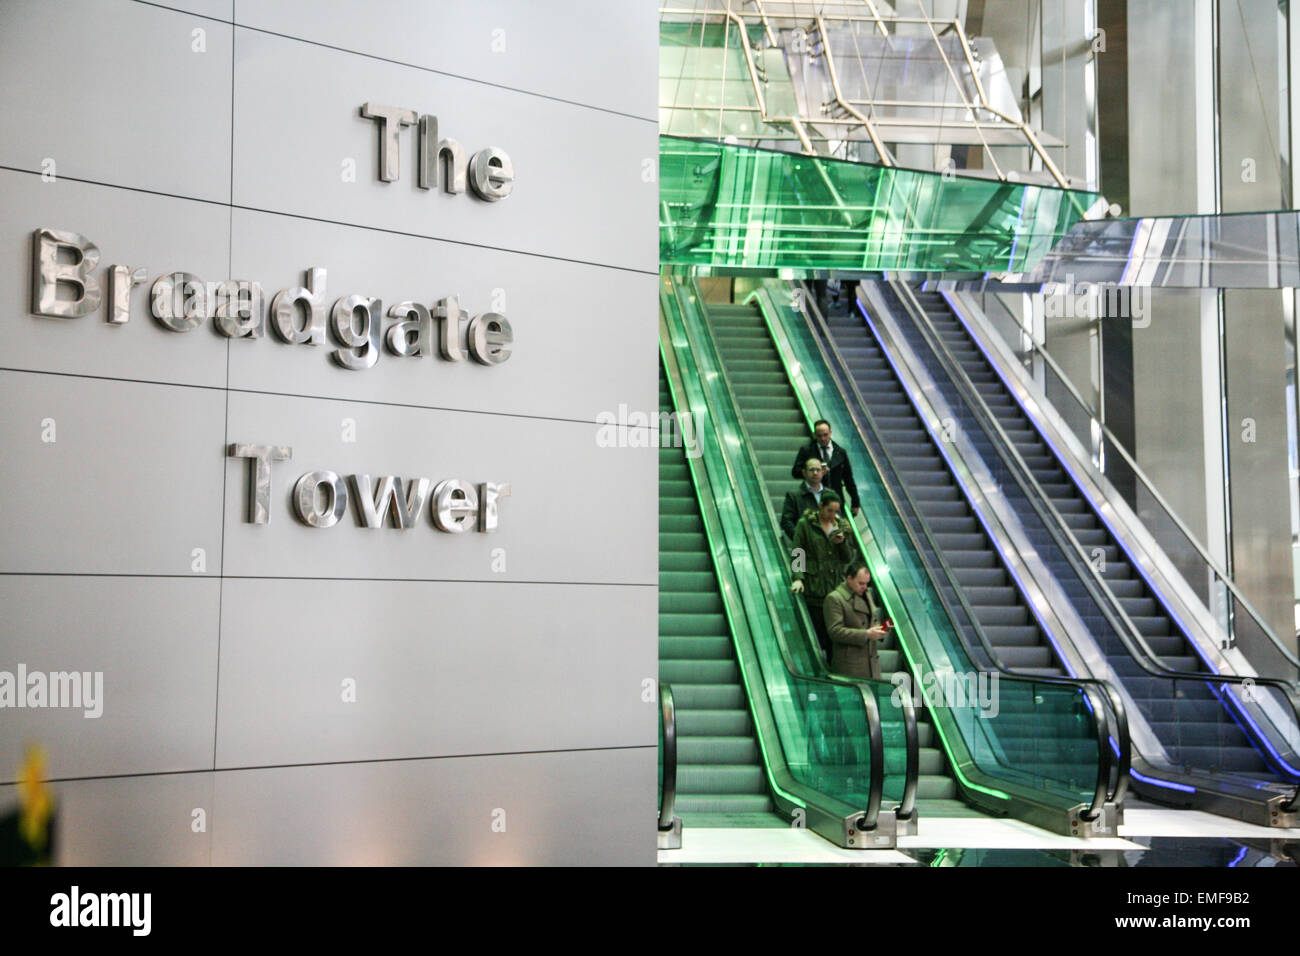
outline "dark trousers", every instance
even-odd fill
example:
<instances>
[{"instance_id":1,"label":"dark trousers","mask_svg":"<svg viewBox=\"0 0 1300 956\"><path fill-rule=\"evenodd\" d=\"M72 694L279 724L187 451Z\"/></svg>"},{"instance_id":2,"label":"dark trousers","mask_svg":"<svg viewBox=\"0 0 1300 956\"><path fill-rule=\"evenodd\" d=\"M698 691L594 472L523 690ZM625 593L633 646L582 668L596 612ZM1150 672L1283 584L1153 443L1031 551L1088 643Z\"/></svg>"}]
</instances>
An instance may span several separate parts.
<instances>
[{"instance_id":1,"label":"dark trousers","mask_svg":"<svg viewBox=\"0 0 1300 956\"><path fill-rule=\"evenodd\" d=\"M815 597L805 592L805 601L818 642L825 656L828 667L831 660L831 645L823 614L823 607L825 596Z\"/></svg>"}]
</instances>

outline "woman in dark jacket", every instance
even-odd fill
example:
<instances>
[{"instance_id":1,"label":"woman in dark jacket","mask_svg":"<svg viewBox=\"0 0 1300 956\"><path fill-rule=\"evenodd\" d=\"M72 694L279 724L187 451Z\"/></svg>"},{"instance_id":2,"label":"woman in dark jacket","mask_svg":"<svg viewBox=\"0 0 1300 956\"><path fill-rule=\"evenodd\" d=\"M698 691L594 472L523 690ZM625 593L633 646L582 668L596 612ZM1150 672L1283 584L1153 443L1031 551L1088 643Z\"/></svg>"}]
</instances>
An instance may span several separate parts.
<instances>
[{"instance_id":1,"label":"woman in dark jacket","mask_svg":"<svg viewBox=\"0 0 1300 956\"><path fill-rule=\"evenodd\" d=\"M826 596L838 586L842 579L844 568L856 555L856 549L852 543L851 526L841 515L841 500L835 493L829 490L823 493L818 510L808 509L796 525L793 537L792 563L793 579L790 591L803 594L820 645L829 662L832 649L824 619L823 608Z\"/></svg>"}]
</instances>

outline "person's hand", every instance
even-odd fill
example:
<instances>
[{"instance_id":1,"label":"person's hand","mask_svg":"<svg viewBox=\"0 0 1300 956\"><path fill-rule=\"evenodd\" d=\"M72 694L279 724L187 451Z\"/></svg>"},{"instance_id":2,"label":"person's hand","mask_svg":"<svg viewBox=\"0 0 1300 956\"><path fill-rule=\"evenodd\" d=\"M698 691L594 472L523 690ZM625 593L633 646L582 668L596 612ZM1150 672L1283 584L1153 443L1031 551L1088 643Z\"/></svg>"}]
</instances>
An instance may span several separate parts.
<instances>
[{"instance_id":1,"label":"person's hand","mask_svg":"<svg viewBox=\"0 0 1300 956\"><path fill-rule=\"evenodd\" d=\"M800 580L794 580L791 585L791 593L796 594L802 593L804 589L804 583Z\"/></svg>"},{"instance_id":2,"label":"person's hand","mask_svg":"<svg viewBox=\"0 0 1300 956\"><path fill-rule=\"evenodd\" d=\"M888 634L888 630L882 626L878 626L867 629L868 636L873 639L884 639Z\"/></svg>"},{"instance_id":3,"label":"person's hand","mask_svg":"<svg viewBox=\"0 0 1300 956\"><path fill-rule=\"evenodd\" d=\"M845 538L845 533L841 530L833 534L830 539L835 544L839 544L844 542Z\"/></svg>"}]
</instances>

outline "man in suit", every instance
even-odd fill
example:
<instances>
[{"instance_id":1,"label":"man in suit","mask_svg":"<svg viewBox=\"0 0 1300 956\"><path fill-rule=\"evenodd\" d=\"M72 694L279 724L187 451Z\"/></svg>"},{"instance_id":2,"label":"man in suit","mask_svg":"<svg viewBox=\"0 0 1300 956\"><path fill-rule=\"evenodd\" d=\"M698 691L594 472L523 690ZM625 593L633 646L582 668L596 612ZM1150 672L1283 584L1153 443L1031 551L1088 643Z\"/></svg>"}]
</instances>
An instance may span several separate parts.
<instances>
[{"instance_id":1,"label":"man in suit","mask_svg":"<svg viewBox=\"0 0 1300 956\"><path fill-rule=\"evenodd\" d=\"M846 567L843 581L824 599L823 615L832 649L830 668L833 672L847 676L881 680L881 670L878 658L878 644L889 632L882 625L883 611L876 603L870 587L871 576L862 560L854 560Z\"/></svg>"},{"instance_id":2,"label":"man in suit","mask_svg":"<svg viewBox=\"0 0 1300 956\"><path fill-rule=\"evenodd\" d=\"M802 474L803 480L800 485L793 490L786 493L780 523L780 527L785 536L792 539L796 524L806 511L819 509L822 494L826 487L824 481L827 470L819 457L811 456L806 460Z\"/></svg>"},{"instance_id":3,"label":"man in suit","mask_svg":"<svg viewBox=\"0 0 1300 956\"><path fill-rule=\"evenodd\" d=\"M828 467L828 473L824 480L824 484L846 502L851 502L851 512L855 517L860 511L860 498L847 455L843 448L836 446L831 439L831 427L828 421L820 420L814 424L813 441L800 448L791 473L794 478L802 477L807 459L817 457Z\"/></svg>"}]
</instances>

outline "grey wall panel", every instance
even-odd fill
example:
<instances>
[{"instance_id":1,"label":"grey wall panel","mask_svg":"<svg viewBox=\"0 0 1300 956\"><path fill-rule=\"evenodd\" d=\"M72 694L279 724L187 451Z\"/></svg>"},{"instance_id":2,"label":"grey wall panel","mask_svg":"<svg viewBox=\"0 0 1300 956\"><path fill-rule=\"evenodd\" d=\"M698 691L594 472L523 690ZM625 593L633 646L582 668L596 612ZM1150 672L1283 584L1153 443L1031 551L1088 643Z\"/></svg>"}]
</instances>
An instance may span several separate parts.
<instances>
[{"instance_id":1,"label":"grey wall panel","mask_svg":"<svg viewBox=\"0 0 1300 956\"><path fill-rule=\"evenodd\" d=\"M327 355L335 347L288 346L273 336L232 342L230 385L239 388L594 421L602 410L617 414L619 404L644 411L656 410L657 276L236 209L234 216L233 275L261 282L268 302L278 289L301 286L306 268L325 267L328 302L354 293L382 298L385 309L407 299L430 306L452 295L469 314L498 310L511 321L515 343L511 357L500 365L484 366L468 359L452 363L438 357L402 358L384 351L375 367L359 372L339 368Z\"/></svg>"},{"instance_id":2,"label":"grey wall panel","mask_svg":"<svg viewBox=\"0 0 1300 956\"><path fill-rule=\"evenodd\" d=\"M1204 416L1215 411L1202 408L1202 367L1199 294L1169 290L1153 290L1150 302L1152 313L1149 325L1133 329L1133 404L1135 435L1134 458L1172 508L1203 544L1207 541L1206 449ZM1208 598L1204 563L1150 495L1139 489L1137 512L1197 593ZM1208 453L1218 454L1217 446Z\"/></svg>"},{"instance_id":3,"label":"grey wall panel","mask_svg":"<svg viewBox=\"0 0 1300 956\"><path fill-rule=\"evenodd\" d=\"M63 0L57 3L7 0L0 11L0 57L7 81L0 85L0 109L8 129L23 132L0 139L0 164L40 171L45 158L54 159L56 174L221 201L229 199L230 167L232 28L217 21L124 0ZM194 31L201 29L202 53Z\"/></svg>"},{"instance_id":4,"label":"grey wall panel","mask_svg":"<svg viewBox=\"0 0 1300 956\"><path fill-rule=\"evenodd\" d=\"M50 775L60 777L187 770L212 767L220 581L213 579L0 575L0 670L16 675L20 663L31 672L101 672L102 688L100 717L87 717L85 707L0 708L0 779L11 780L27 742L39 743L48 751Z\"/></svg>"},{"instance_id":5,"label":"grey wall panel","mask_svg":"<svg viewBox=\"0 0 1300 956\"><path fill-rule=\"evenodd\" d=\"M0 467L5 486L21 495L22 507L9 507L0 528L0 571L21 572L152 574L220 573L225 394L219 390L120 382L23 372L0 372L0 446L6 449ZM194 572L194 549L203 549L204 572Z\"/></svg>"},{"instance_id":6,"label":"grey wall panel","mask_svg":"<svg viewBox=\"0 0 1300 956\"><path fill-rule=\"evenodd\" d=\"M1224 294L1225 361L1227 397L1227 438L1234 581L1279 637L1293 634L1295 601L1290 543L1286 532L1289 509L1285 389L1285 350L1281 293L1269 290L1227 290Z\"/></svg>"},{"instance_id":7,"label":"grey wall panel","mask_svg":"<svg viewBox=\"0 0 1300 956\"><path fill-rule=\"evenodd\" d=\"M524 584L259 580L227 580L224 585L217 768L227 768L372 759L656 745L656 704L642 700L642 683L656 678L656 588Z\"/></svg>"},{"instance_id":8,"label":"grey wall panel","mask_svg":"<svg viewBox=\"0 0 1300 956\"><path fill-rule=\"evenodd\" d=\"M658 183L642 180L643 160L658 161L657 127L640 120L562 103L240 28L236 34L234 202L239 205L540 254L658 272L658 235L649 225L657 217ZM402 132L400 180L388 183L378 181L378 124L360 117L359 107L369 101L438 115L440 137L456 138L470 153L491 146L508 152L518 181L511 195L491 204L470 196L417 188L415 128ZM355 181L346 180L344 162L355 162Z\"/></svg>"},{"instance_id":9,"label":"grey wall panel","mask_svg":"<svg viewBox=\"0 0 1300 956\"><path fill-rule=\"evenodd\" d=\"M1165 0L1128 0L1128 35L1134 40L1127 49L1130 92L1129 133L1130 208L1123 213L1131 216L1191 214L1197 212L1197 114L1194 108L1196 93L1196 36L1191 4L1170 3Z\"/></svg>"},{"instance_id":10,"label":"grey wall panel","mask_svg":"<svg viewBox=\"0 0 1300 956\"><path fill-rule=\"evenodd\" d=\"M55 866L207 866L211 860L213 776L211 772L63 781L53 785L59 806L54 862ZM0 809L17 801L16 786L0 787Z\"/></svg>"},{"instance_id":11,"label":"grey wall panel","mask_svg":"<svg viewBox=\"0 0 1300 956\"><path fill-rule=\"evenodd\" d=\"M656 751L650 748L333 765L217 773L213 841L214 865L655 865ZM504 810L505 832L493 831L494 810Z\"/></svg>"},{"instance_id":12,"label":"grey wall panel","mask_svg":"<svg viewBox=\"0 0 1300 956\"><path fill-rule=\"evenodd\" d=\"M650 584L657 583L657 448L599 448L595 425L231 392L228 431L230 443L290 445L294 459L273 464L270 521L263 526L246 522L247 463L233 459L227 462L225 568L226 575L587 582ZM426 504L414 528L361 528L352 509L332 528L311 528L299 522L290 510L291 493L299 475L316 470L384 476L512 483L512 496L501 501L499 531L451 534L434 529ZM208 461L221 449L206 446L197 461ZM504 556L505 572L493 572L494 559ZM203 466L204 477L220 473ZM345 440L354 428L356 441Z\"/></svg>"},{"instance_id":13,"label":"grey wall panel","mask_svg":"<svg viewBox=\"0 0 1300 956\"><path fill-rule=\"evenodd\" d=\"M30 174L0 171L0 192L5 198L6 218L12 227L0 232L0 313L6 332L0 364L13 368L224 387L226 376L226 340L215 335L210 323L186 333L170 332L150 316L149 285L162 274L184 270L206 281L221 281L229 276L229 209L217 205L63 180L51 185ZM32 232L41 227L79 233L98 247L101 257L93 276L99 284L104 305L95 313L71 320L40 317L31 314ZM118 326L106 323L108 267L115 264L147 269L147 282L134 288L129 322Z\"/></svg>"},{"instance_id":14,"label":"grey wall panel","mask_svg":"<svg viewBox=\"0 0 1300 956\"><path fill-rule=\"evenodd\" d=\"M237 7L237 23L442 72L656 120L657 103L653 84L642 81L657 74L657 46L644 40L657 34L657 4L646 0L585 0L558 8L553 4L521 3L516 0L479 0L471 4L441 0L386 0L368 5L360 17L355 6L342 0L313 3L310 16L303 16L301 4L288 0L261 0Z\"/></svg>"}]
</instances>

